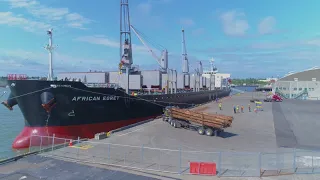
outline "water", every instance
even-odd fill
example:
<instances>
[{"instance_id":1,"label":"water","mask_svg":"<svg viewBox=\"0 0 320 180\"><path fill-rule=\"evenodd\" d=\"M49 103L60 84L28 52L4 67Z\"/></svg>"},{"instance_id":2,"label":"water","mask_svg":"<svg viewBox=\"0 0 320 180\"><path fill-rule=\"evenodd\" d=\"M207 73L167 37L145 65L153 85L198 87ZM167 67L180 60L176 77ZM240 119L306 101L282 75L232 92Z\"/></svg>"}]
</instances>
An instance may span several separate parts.
<instances>
[{"instance_id":1,"label":"water","mask_svg":"<svg viewBox=\"0 0 320 180\"><path fill-rule=\"evenodd\" d=\"M13 151L11 147L13 142L15 138L22 130L24 126L24 123L23 116L18 106L14 106L13 110L11 111L9 110L1 104L0 109L0 160L6 158L14 156L17 152ZM8 88L0 88L0 96L6 90L6 94L0 98L1 102L7 99L9 95L10 91Z\"/></svg>"},{"instance_id":2,"label":"water","mask_svg":"<svg viewBox=\"0 0 320 180\"><path fill-rule=\"evenodd\" d=\"M259 86L236 86L233 88L237 89L248 92L252 92L256 90L254 89Z\"/></svg>"}]
</instances>

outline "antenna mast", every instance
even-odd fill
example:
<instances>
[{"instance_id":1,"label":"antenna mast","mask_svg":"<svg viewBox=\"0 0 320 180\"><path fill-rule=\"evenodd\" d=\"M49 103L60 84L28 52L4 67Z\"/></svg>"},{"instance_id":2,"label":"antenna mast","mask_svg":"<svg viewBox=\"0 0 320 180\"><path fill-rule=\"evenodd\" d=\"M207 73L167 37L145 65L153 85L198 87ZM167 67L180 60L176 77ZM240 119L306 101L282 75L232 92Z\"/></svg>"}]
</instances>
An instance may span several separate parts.
<instances>
[{"instance_id":1,"label":"antenna mast","mask_svg":"<svg viewBox=\"0 0 320 180\"><path fill-rule=\"evenodd\" d=\"M131 33L130 24L129 7L128 0L120 0L120 65L119 63L120 73L126 72L126 92L129 93L129 75L131 68L132 63L133 65L132 54Z\"/></svg>"},{"instance_id":2,"label":"antenna mast","mask_svg":"<svg viewBox=\"0 0 320 180\"><path fill-rule=\"evenodd\" d=\"M210 61L211 68L210 69L211 72L216 72L217 70L216 66L214 64L214 58L212 57Z\"/></svg>"},{"instance_id":3,"label":"antenna mast","mask_svg":"<svg viewBox=\"0 0 320 180\"><path fill-rule=\"evenodd\" d=\"M183 68L182 66L182 71L184 74L188 74L189 72L189 64L187 54L185 40L184 29L182 29L182 64Z\"/></svg>"},{"instance_id":4,"label":"antenna mast","mask_svg":"<svg viewBox=\"0 0 320 180\"><path fill-rule=\"evenodd\" d=\"M47 32L47 34L49 37L49 44L46 44L48 45L44 48L47 50L48 50L49 54L49 71L47 80L52 81L53 79L53 74L52 59L52 52L54 48L52 44L52 33L53 29L49 29Z\"/></svg>"}]
</instances>

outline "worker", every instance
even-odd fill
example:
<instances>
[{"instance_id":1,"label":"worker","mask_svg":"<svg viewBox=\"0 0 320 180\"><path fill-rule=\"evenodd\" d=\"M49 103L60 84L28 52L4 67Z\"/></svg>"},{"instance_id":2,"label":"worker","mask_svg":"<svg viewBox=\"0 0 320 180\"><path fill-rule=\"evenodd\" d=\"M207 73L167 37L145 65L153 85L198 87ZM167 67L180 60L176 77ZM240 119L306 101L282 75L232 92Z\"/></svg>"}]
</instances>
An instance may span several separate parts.
<instances>
[{"instance_id":1,"label":"worker","mask_svg":"<svg viewBox=\"0 0 320 180\"><path fill-rule=\"evenodd\" d=\"M239 105L237 105L236 110L237 108L237 113L239 113Z\"/></svg>"},{"instance_id":2,"label":"worker","mask_svg":"<svg viewBox=\"0 0 320 180\"><path fill-rule=\"evenodd\" d=\"M234 104L233 108L234 110L234 114L236 114L236 106Z\"/></svg>"},{"instance_id":3,"label":"worker","mask_svg":"<svg viewBox=\"0 0 320 180\"><path fill-rule=\"evenodd\" d=\"M222 103L220 101L219 105L219 109L222 110Z\"/></svg>"},{"instance_id":4,"label":"worker","mask_svg":"<svg viewBox=\"0 0 320 180\"><path fill-rule=\"evenodd\" d=\"M248 109L250 113L251 112L251 108L249 103L248 105Z\"/></svg>"},{"instance_id":5,"label":"worker","mask_svg":"<svg viewBox=\"0 0 320 180\"><path fill-rule=\"evenodd\" d=\"M244 108L242 104L241 107L241 112L244 113Z\"/></svg>"}]
</instances>

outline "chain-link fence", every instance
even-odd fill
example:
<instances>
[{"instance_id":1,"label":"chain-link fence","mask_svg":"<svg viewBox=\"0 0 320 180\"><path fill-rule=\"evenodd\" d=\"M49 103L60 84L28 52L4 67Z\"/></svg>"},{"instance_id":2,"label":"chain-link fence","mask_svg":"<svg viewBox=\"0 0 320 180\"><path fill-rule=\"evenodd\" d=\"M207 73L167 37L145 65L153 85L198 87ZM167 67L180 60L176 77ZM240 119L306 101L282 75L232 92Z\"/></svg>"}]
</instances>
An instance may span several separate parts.
<instances>
[{"instance_id":1,"label":"chain-link fence","mask_svg":"<svg viewBox=\"0 0 320 180\"><path fill-rule=\"evenodd\" d=\"M74 161L103 164L142 170L149 171L156 171L180 174L195 174L190 171L190 163L195 162L216 163L216 176L245 177L252 177L271 176L288 174L292 174L320 173L320 152L312 151L292 150L285 152L267 153L227 152L186 151L182 149L166 149L154 148L143 146L134 146L106 143L99 141L92 140L88 141L79 139L75 140L43 136L32 136L30 142L40 141L40 146L30 148L29 151L40 151L41 155ZM43 142L47 142L45 146L41 144ZM199 170L194 172L200 172Z\"/></svg>"}]
</instances>

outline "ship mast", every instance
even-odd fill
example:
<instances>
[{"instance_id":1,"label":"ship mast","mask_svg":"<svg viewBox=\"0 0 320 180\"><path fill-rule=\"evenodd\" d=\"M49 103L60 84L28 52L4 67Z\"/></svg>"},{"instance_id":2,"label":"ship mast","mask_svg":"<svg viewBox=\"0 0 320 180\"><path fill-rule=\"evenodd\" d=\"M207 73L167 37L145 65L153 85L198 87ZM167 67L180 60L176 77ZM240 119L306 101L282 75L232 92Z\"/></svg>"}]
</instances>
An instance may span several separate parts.
<instances>
[{"instance_id":1,"label":"ship mast","mask_svg":"<svg viewBox=\"0 0 320 180\"><path fill-rule=\"evenodd\" d=\"M48 50L49 54L49 71L47 80L52 81L53 79L53 74L52 59L52 53L54 48L52 44L52 33L53 29L49 29L47 32L47 34L49 37L49 44L46 44L48 45L44 48L47 50Z\"/></svg>"},{"instance_id":2,"label":"ship mast","mask_svg":"<svg viewBox=\"0 0 320 180\"><path fill-rule=\"evenodd\" d=\"M126 77L126 93L129 93L129 74L131 69L131 65L133 64L132 56L132 52L131 35L130 22L129 9L128 0L120 0L120 73L124 73L125 71Z\"/></svg>"}]
</instances>

